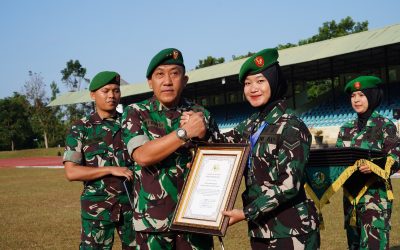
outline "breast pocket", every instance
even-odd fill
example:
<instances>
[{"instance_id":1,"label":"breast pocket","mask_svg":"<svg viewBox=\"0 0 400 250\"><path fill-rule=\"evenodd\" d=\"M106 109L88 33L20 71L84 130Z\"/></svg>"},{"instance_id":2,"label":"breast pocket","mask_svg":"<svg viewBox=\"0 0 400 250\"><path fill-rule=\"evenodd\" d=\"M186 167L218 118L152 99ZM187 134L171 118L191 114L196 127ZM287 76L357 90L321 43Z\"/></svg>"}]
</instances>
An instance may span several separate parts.
<instances>
[{"instance_id":1,"label":"breast pocket","mask_svg":"<svg viewBox=\"0 0 400 250\"><path fill-rule=\"evenodd\" d=\"M105 164L109 157L108 158L108 153L107 146L103 143L105 142L99 142L97 143L93 143L88 145L84 147L83 152L84 150L85 165L87 166L91 166L95 167L100 166L105 166Z\"/></svg>"}]
</instances>

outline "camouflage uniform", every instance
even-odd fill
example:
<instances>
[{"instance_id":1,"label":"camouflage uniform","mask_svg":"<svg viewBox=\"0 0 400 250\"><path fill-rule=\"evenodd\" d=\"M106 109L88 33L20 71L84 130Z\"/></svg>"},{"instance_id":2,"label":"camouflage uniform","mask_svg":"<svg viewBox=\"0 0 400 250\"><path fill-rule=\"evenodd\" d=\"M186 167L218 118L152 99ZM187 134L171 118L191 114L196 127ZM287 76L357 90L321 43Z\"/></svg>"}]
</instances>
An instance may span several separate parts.
<instances>
[{"instance_id":1,"label":"camouflage uniform","mask_svg":"<svg viewBox=\"0 0 400 250\"><path fill-rule=\"evenodd\" d=\"M384 180L378 180L366 191L355 208L345 196L343 200L345 221L344 223L347 235L349 249L388 249L389 245L389 240L390 220L392 209L392 201L388 199ZM364 129L358 132L357 123L357 119L353 121L348 122L341 127L336 146L339 147L356 147L374 150L381 150L386 152L396 160L396 164L392 166L392 173L398 171L398 161L399 151L395 125L388 119L380 115L375 110L368 120ZM356 227L350 226L350 218L354 208L356 211L356 219L357 217ZM388 189L392 189L390 179Z\"/></svg>"},{"instance_id":2,"label":"camouflage uniform","mask_svg":"<svg viewBox=\"0 0 400 250\"><path fill-rule=\"evenodd\" d=\"M318 249L320 244L319 233L319 222L317 213L314 203L305 197L304 182L304 167L307 162L311 141L311 136L307 128L302 121L292 114L292 110L287 109L285 101L279 101L265 117L259 117L259 113L254 114L231 131L224 134L228 142L249 142L250 135L255 133L263 121L267 122L267 126L263 130L251 153L251 166L246 168L245 174L246 190L242 195L245 215L248 222L249 235L253 249L259 248L262 244L264 248L297 249L301 248L310 249Z\"/></svg>"},{"instance_id":3,"label":"camouflage uniform","mask_svg":"<svg viewBox=\"0 0 400 250\"><path fill-rule=\"evenodd\" d=\"M177 237L182 238L178 233L169 231L169 228L178 197L184 183L184 179L188 172L186 164L191 161L192 156L191 149L195 146L189 141L175 152L159 163L143 168L139 165L135 165L134 206L134 223L137 234L138 247L141 249L156 249L160 247L167 250L176 244ZM162 137L176 130L179 126L181 114L184 111L192 110L196 112L203 112L206 122L208 137L211 141L218 134L218 128L208 111L186 99L182 99L175 109L167 109L154 97L141 102L127 106L123 115L123 139L128 148L130 156L134 149L142 145L148 141ZM186 234L188 240L194 249L207 249L212 247L212 237L192 234ZM199 238L201 240L196 243Z\"/></svg>"},{"instance_id":4,"label":"camouflage uniform","mask_svg":"<svg viewBox=\"0 0 400 250\"><path fill-rule=\"evenodd\" d=\"M109 175L95 180L84 182L84 189L81 196L81 213L82 219L81 242L80 249L111 249L114 238L114 231L116 227L124 249L132 249L135 245L135 234L132 222L133 215L129 200L123 185L123 179L119 177ZM133 171L133 165L121 139L121 115L117 114L114 118L106 119L102 120L96 112L75 123L66 137L66 146L64 156L64 161L68 161L76 163L80 165L91 167L116 166L121 166L128 167ZM128 184L128 188L132 189L132 185Z\"/></svg>"}]
</instances>

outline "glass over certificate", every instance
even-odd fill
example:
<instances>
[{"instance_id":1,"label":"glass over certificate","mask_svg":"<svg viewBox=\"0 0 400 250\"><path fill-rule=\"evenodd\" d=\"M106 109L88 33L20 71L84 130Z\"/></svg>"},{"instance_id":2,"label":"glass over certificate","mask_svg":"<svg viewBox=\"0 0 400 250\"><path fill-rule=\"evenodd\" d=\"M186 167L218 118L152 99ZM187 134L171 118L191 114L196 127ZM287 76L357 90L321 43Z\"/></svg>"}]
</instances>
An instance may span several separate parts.
<instances>
[{"instance_id":1,"label":"glass over certificate","mask_svg":"<svg viewBox=\"0 0 400 250\"><path fill-rule=\"evenodd\" d=\"M232 209L236 198L241 179L245 166L249 151L248 144L213 144L204 146L198 148L188 177L187 179L176 210L171 229L224 236L225 234L229 218L222 216L221 211Z\"/></svg>"}]
</instances>

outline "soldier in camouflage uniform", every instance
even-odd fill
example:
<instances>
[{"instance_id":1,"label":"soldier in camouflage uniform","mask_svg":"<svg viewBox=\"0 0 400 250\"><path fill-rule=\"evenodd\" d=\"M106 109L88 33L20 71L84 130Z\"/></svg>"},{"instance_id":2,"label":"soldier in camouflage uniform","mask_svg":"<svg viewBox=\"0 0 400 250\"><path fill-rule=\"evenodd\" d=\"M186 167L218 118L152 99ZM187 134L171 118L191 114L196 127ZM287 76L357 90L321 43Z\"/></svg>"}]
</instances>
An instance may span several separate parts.
<instances>
[{"instance_id":1,"label":"soldier in camouflage uniform","mask_svg":"<svg viewBox=\"0 0 400 250\"><path fill-rule=\"evenodd\" d=\"M308 159L311 140L311 136L305 124L288 109L283 97L287 88L287 84L277 61L278 53L276 49L265 49L253 55L242 65L239 75L239 81L244 84L244 94L246 98L258 111L235 127L232 131L225 133L225 138L230 142L246 142L251 144L251 154L245 173L246 190L242 195L244 208L222 212L230 218L230 225L243 220L247 220L250 239L252 249L318 249L320 244L319 223L317 212L314 203L306 197L304 188L305 178L304 169Z\"/></svg>"},{"instance_id":2,"label":"soldier in camouflage uniform","mask_svg":"<svg viewBox=\"0 0 400 250\"><path fill-rule=\"evenodd\" d=\"M351 104L358 116L356 120L348 122L341 127L337 141L337 147L357 147L365 149L384 151L396 161L390 172L394 173L399 170L398 165L399 148L396 127L390 120L380 115L376 110L382 98L382 90L378 87L381 83L381 79L371 76L361 76L349 82L345 87L345 92L351 95ZM344 206L345 226L349 249L389 249L389 240L390 220L392 209L392 201L388 198L387 189L391 190L390 178L387 183L376 175L372 173L367 165L359 167L359 171L372 177L378 177L376 182L372 184L361 198L356 206L352 205L348 198L344 197ZM356 226L350 226L350 220L355 208Z\"/></svg>"},{"instance_id":3,"label":"soldier in camouflage uniform","mask_svg":"<svg viewBox=\"0 0 400 250\"><path fill-rule=\"evenodd\" d=\"M188 171L186 164L192 160L191 150L195 145L188 139L195 138L210 139L214 138L218 131L215 121L210 117L210 113L202 107L182 97L181 94L188 80L185 71L182 54L179 50L171 48L161 51L153 57L148 67L146 76L150 87L154 91L154 96L144 101L127 106L123 114L123 139L135 163L134 208L134 223L137 234L137 244L139 249L210 249L214 246L212 236L187 233L178 233L169 229L178 198ZM183 111L197 111L185 125L180 127L180 120Z\"/></svg>"},{"instance_id":4,"label":"soldier in camouflage uniform","mask_svg":"<svg viewBox=\"0 0 400 250\"><path fill-rule=\"evenodd\" d=\"M120 88L120 76L115 72L104 71L96 75L91 82L89 87L91 98L95 101L96 111L75 123L66 137L66 146L63 160L67 179L71 181L83 181L84 187L81 197L81 212L82 224L80 249L111 249L114 241L114 232L116 228L120 237L123 249L135 249L135 233L132 222L133 214L129 195L132 191L133 165L121 139L121 115L115 111L121 97ZM123 183L125 180L125 188Z\"/></svg>"}]
</instances>

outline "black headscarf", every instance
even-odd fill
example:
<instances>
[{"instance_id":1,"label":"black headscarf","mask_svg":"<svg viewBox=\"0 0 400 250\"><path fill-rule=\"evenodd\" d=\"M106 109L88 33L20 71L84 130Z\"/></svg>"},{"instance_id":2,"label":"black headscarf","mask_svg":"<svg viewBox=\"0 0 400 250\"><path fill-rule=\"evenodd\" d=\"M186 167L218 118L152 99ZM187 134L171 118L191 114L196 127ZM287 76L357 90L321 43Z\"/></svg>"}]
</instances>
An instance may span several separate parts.
<instances>
[{"instance_id":1,"label":"black headscarf","mask_svg":"<svg viewBox=\"0 0 400 250\"><path fill-rule=\"evenodd\" d=\"M382 89L378 88L371 88L367 89L360 90L366 97L368 101L368 108L364 113L358 114L357 113L358 119L357 127L360 132L365 126L369 118L373 112L380 104L383 97L383 93Z\"/></svg>"},{"instance_id":2,"label":"black headscarf","mask_svg":"<svg viewBox=\"0 0 400 250\"><path fill-rule=\"evenodd\" d=\"M287 90L287 82L279 65L279 64L276 63L262 72L260 73L268 80L271 92L271 95L267 103L259 108L260 112L261 112L265 115L266 114L274 107L276 103L283 99L285 94Z\"/></svg>"}]
</instances>

